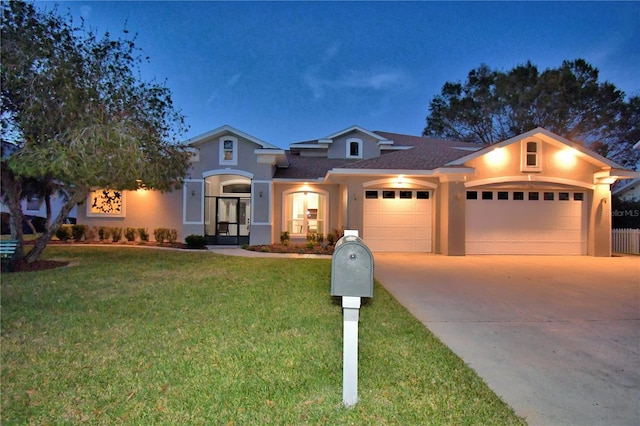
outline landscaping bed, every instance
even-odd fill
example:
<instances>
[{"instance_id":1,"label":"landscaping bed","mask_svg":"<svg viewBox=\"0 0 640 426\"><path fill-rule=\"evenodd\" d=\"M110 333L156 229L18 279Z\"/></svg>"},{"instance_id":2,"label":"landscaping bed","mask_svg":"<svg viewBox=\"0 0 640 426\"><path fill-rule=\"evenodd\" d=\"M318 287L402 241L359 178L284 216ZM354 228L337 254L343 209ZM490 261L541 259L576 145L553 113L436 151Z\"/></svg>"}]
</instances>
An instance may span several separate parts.
<instances>
[{"instance_id":1,"label":"landscaping bed","mask_svg":"<svg viewBox=\"0 0 640 426\"><path fill-rule=\"evenodd\" d=\"M333 254L334 249L334 245L322 244L315 245L307 244L272 244L270 245L261 245L243 246L244 249L252 251L270 253L286 253L309 254L329 255Z\"/></svg>"}]
</instances>

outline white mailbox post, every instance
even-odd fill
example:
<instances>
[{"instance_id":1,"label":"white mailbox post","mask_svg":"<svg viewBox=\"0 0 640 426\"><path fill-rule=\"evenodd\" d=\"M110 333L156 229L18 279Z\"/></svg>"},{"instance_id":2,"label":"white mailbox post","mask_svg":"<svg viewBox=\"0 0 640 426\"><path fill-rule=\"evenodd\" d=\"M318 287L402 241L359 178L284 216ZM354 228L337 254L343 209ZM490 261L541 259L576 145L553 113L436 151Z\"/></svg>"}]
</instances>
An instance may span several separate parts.
<instances>
[{"instance_id":1,"label":"white mailbox post","mask_svg":"<svg viewBox=\"0 0 640 426\"><path fill-rule=\"evenodd\" d=\"M337 242L332 259L331 295L342 297L343 317L343 402L347 407L355 405L358 399L358 333L359 311L361 304L361 297L373 297L373 254L358 236L358 231L345 231L345 235Z\"/></svg>"}]
</instances>

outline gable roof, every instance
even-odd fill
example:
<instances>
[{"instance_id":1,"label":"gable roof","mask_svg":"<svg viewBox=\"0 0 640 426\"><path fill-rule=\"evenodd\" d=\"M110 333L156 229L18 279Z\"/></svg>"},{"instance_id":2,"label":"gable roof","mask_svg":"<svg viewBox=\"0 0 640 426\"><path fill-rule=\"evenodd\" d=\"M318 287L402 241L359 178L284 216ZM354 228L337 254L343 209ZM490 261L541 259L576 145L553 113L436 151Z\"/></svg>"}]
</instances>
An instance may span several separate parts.
<instances>
[{"instance_id":1,"label":"gable roof","mask_svg":"<svg viewBox=\"0 0 640 426\"><path fill-rule=\"evenodd\" d=\"M598 165L612 168L613 169L624 169L624 167L588 149L581 145L568 140L541 127L539 127L501 142L485 147L480 150L468 155L453 160L446 165L451 166L460 166L473 159L480 157L497 148L509 145L530 137L537 137L546 142L557 145L565 145L572 148L581 153L586 160Z\"/></svg>"},{"instance_id":2,"label":"gable roof","mask_svg":"<svg viewBox=\"0 0 640 426\"><path fill-rule=\"evenodd\" d=\"M258 145L263 149L273 149L280 150L282 149L258 138L241 131L229 125L224 125L215 129L189 139L184 143L188 145L197 145L207 141L218 136L220 136L226 133L231 133L248 140Z\"/></svg>"},{"instance_id":3,"label":"gable roof","mask_svg":"<svg viewBox=\"0 0 640 426\"><path fill-rule=\"evenodd\" d=\"M314 180L323 179L329 171L346 172L350 170L359 171L367 170L376 171L382 170L405 171L424 171L436 169L455 159L465 156L470 152L482 148L477 144L428 138L387 132L376 131L367 133L375 136L379 141L393 141L394 146L405 148L385 153L378 157L360 160L348 159L335 159L323 157L303 157L291 151L287 151L287 157L290 168L277 170L274 179L305 179ZM340 135L355 130L362 130L358 127L354 126L331 136Z\"/></svg>"}]
</instances>

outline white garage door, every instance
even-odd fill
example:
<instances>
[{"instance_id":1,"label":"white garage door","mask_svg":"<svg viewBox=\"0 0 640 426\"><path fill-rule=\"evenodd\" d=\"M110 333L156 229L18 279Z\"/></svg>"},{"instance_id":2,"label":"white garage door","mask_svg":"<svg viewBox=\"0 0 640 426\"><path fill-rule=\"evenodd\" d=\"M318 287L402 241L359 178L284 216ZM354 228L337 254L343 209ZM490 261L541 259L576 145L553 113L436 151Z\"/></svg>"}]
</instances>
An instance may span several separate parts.
<instances>
[{"instance_id":1,"label":"white garage door","mask_svg":"<svg viewBox=\"0 0 640 426\"><path fill-rule=\"evenodd\" d=\"M466 254L530 254L585 255L587 251L587 211L584 192L548 190L528 191L511 190L507 191L488 190L486 191L467 191L466 202Z\"/></svg>"},{"instance_id":2,"label":"white garage door","mask_svg":"<svg viewBox=\"0 0 640 426\"><path fill-rule=\"evenodd\" d=\"M368 247L373 251L400 252L431 252L432 203L430 191L402 190L366 190L364 200L364 215L363 238Z\"/></svg>"}]
</instances>

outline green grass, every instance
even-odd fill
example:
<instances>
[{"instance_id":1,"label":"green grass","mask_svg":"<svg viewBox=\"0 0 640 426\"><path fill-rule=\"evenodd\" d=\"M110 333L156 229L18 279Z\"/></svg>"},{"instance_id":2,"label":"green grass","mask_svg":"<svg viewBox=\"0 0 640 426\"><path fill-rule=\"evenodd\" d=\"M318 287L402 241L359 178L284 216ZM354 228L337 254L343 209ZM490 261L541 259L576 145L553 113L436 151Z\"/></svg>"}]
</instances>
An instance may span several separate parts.
<instances>
[{"instance_id":1,"label":"green grass","mask_svg":"<svg viewBox=\"0 0 640 426\"><path fill-rule=\"evenodd\" d=\"M481 379L405 310L377 283L374 297L361 308L359 351L359 403L353 408L342 407L342 315L340 305L329 296L331 260L234 258L205 253L130 248L50 247L45 257L70 260L72 266L48 271L2 275L1 368L2 424L85 424L319 425L525 424L481 381Z\"/></svg>"}]
</instances>

